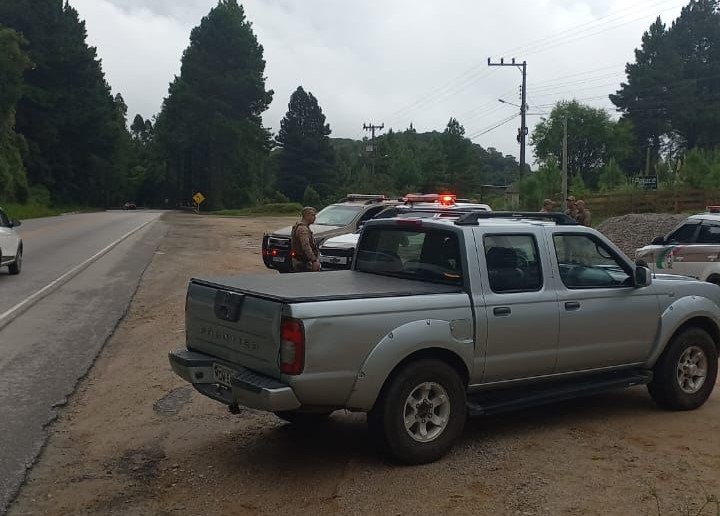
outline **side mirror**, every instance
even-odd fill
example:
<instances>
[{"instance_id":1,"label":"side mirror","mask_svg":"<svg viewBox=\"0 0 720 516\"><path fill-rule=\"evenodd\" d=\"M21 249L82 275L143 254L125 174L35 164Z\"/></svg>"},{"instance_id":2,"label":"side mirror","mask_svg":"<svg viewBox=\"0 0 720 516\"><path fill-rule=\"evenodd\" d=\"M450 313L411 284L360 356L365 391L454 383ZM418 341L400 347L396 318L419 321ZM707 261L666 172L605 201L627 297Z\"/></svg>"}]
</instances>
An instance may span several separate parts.
<instances>
[{"instance_id":1,"label":"side mirror","mask_svg":"<svg viewBox=\"0 0 720 516\"><path fill-rule=\"evenodd\" d=\"M641 266L636 266L634 276L634 283L636 288L642 288L650 286L652 282L652 276L651 272L648 268Z\"/></svg>"},{"instance_id":2,"label":"side mirror","mask_svg":"<svg viewBox=\"0 0 720 516\"><path fill-rule=\"evenodd\" d=\"M651 245L664 245L665 243L665 238L662 236L657 236L651 241Z\"/></svg>"},{"instance_id":3,"label":"side mirror","mask_svg":"<svg viewBox=\"0 0 720 516\"><path fill-rule=\"evenodd\" d=\"M10 227L17 227L21 226L21 221L16 219L12 220L11 221Z\"/></svg>"}]
</instances>

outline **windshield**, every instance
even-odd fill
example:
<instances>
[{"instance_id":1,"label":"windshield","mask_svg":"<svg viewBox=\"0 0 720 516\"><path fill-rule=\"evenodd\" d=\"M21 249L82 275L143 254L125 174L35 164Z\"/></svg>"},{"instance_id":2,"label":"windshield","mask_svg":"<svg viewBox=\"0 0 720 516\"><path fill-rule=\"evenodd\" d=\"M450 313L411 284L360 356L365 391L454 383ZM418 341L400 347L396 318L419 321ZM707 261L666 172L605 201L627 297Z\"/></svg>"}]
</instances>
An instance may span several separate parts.
<instances>
[{"instance_id":1,"label":"windshield","mask_svg":"<svg viewBox=\"0 0 720 516\"><path fill-rule=\"evenodd\" d=\"M318 225L341 226L345 226L351 223L363 208L360 206L336 205L330 205L322 210L317 214L315 224Z\"/></svg>"},{"instance_id":2,"label":"windshield","mask_svg":"<svg viewBox=\"0 0 720 516\"><path fill-rule=\"evenodd\" d=\"M384 227L378 228L366 228L360 243L356 269L360 271L417 280L457 284L462 284L462 269L457 236L453 233L446 231L415 229L408 229L401 226L395 228Z\"/></svg>"}]
</instances>

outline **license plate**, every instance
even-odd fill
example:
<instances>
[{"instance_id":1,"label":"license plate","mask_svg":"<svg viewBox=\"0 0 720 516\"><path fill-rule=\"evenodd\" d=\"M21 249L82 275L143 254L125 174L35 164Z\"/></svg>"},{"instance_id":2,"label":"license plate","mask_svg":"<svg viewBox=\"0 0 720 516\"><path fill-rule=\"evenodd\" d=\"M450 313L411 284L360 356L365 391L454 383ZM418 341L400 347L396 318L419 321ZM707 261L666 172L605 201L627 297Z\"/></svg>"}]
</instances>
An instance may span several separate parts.
<instances>
[{"instance_id":1,"label":"license plate","mask_svg":"<svg viewBox=\"0 0 720 516\"><path fill-rule=\"evenodd\" d=\"M214 364L213 367L214 378L216 382L221 384L227 387L231 387L231 378L234 372L234 371L230 369L219 364Z\"/></svg>"},{"instance_id":2,"label":"license plate","mask_svg":"<svg viewBox=\"0 0 720 516\"><path fill-rule=\"evenodd\" d=\"M333 264L343 264L343 265L347 264L349 258L345 257L325 256L321 256L320 261L322 262L320 263Z\"/></svg>"},{"instance_id":3,"label":"license plate","mask_svg":"<svg viewBox=\"0 0 720 516\"><path fill-rule=\"evenodd\" d=\"M272 258L272 261L278 263L283 263L285 262L285 258L281 256L277 256Z\"/></svg>"}]
</instances>

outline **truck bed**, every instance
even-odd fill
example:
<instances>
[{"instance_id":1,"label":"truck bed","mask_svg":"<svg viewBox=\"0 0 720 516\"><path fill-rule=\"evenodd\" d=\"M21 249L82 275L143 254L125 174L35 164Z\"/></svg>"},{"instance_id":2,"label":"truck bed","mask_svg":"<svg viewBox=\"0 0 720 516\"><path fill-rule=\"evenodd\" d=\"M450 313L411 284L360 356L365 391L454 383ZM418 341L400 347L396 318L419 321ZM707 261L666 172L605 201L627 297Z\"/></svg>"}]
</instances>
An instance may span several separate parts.
<instances>
[{"instance_id":1,"label":"truck bed","mask_svg":"<svg viewBox=\"0 0 720 516\"><path fill-rule=\"evenodd\" d=\"M332 271L330 272L272 275L239 276L209 279L193 278L192 282L198 284L285 303L299 303L323 301L439 294L456 293L463 292L462 287L458 286L395 278L354 271Z\"/></svg>"}]
</instances>

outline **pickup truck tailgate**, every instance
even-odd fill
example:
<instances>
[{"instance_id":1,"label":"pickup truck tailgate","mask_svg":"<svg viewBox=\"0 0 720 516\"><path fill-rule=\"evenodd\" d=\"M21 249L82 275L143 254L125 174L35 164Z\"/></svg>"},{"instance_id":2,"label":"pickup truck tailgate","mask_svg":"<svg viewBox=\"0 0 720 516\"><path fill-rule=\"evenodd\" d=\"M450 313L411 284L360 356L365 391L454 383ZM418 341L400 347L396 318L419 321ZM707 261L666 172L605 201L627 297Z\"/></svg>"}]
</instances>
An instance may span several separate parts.
<instances>
[{"instance_id":1,"label":"pickup truck tailgate","mask_svg":"<svg viewBox=\"0 0 720 516\"><path fill-rule=\"evenodd\" d=\"M231 363L239 365L275 378L281 377L278 361L280 341L280 327L282 303L235 291L226 290L221 287L201 283L194 280L189 285L186 309L186 343L188 349L203 353Z\"/></svg>"}]
</instances>

